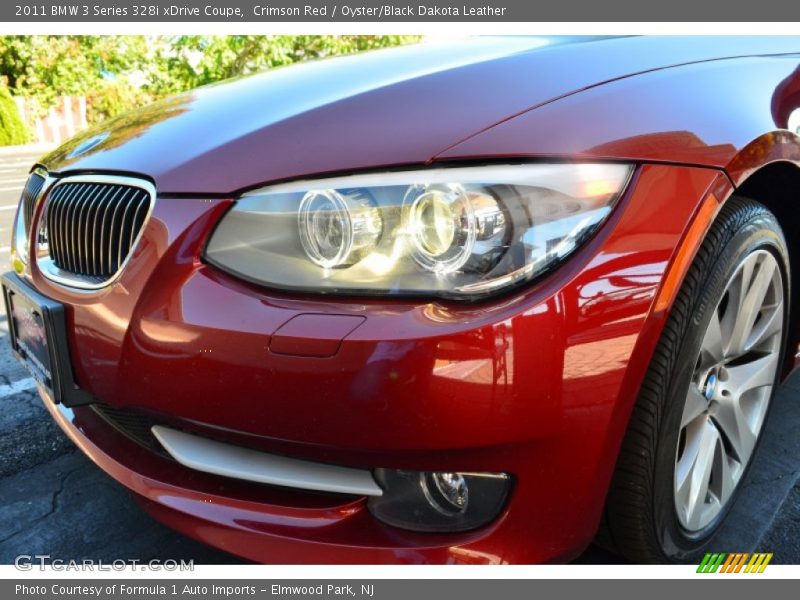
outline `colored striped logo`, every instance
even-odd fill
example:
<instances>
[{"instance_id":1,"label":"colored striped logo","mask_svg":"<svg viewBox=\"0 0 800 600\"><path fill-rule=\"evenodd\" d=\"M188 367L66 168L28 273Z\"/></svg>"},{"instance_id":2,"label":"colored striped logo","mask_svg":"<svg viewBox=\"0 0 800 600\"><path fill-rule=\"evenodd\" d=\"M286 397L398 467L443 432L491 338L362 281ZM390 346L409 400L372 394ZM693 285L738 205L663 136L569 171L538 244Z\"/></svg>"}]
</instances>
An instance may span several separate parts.
<instances>
[{"instance_id":1,"label":"colored striped logo","mask_svg":"<svg viewBox=\"0 0 800 600\"><path fill-rule=\"evenodd\" d=\"M703 559L697 569L696 573L763 573L767 566L773 558L773 553L753 553L752 555L748 553L706 553Z\"/></svg>"}]
</instances>

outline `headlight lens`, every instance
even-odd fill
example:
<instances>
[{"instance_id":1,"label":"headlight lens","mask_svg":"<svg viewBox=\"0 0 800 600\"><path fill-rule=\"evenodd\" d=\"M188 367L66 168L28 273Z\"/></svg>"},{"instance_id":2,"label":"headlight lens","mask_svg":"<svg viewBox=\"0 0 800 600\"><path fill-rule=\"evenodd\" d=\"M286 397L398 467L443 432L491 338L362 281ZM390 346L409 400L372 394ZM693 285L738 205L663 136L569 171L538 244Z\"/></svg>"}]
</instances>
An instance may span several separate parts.
<instances>
[{"instance_id":1,"label":"headlight lens","mask_svg":"<svg viewBox=\"0 0 800 600\"><path fill-rule=\"evenodd\" d=\"M353 190L341 192L336 190L312 190L305 194L300 204L298 218L298 228L301 242L305 253L312 262L325 269L346 267L358 262L370 249L374 248L382 228L381 214L367 195L357 190Z\"/></svg>"},{"instance_id":2,"label":"headlight lens","mask_svg":"<svg viewBox=\"0 0 800 600\"><path fill-rule=\"evenodd\" d=\"M392 172L298 182L268 187L242 196L217 227L206 249L206 260L229 272L262 285L284 289L346 294L425 295L468 297L489 294L535 277L555 266L590 236L612 211L632 172L632 166L617 164L527 164Z\"/></svg>"}]
</instances>

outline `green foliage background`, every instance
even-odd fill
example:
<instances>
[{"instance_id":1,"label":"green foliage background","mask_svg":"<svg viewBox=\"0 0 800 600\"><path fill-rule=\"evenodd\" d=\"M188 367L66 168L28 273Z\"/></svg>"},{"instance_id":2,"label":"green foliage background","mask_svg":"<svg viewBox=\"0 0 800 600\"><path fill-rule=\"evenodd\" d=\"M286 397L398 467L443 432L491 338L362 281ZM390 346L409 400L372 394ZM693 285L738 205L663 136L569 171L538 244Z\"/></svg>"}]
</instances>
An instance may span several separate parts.
<instances>
[{"instance_id":1,"label":"green foliage background","mask_svg":"<svg viewBox=\"0 0 800 600\"><path fill-rule=\"evenodd\" d=\"M8 89L4 86L0 85L0 146L22 144L26 142L28 138L27 126L23 123L16 105Z\"/></svg>"},{"instance_id":2,"label":"green foliage background","mask_svg":"<svg viewBox=\"0 0 800 600\"><path fill-rule=\"evenodd\" d=\"M37 98L41 111L47 111L59 95L87 96L88 123L96 123L130 109L145 105L164 96L221 80L306 60L416 42L416 36L300 36L0 36L0 75L12 94Z\"/></svg>"}]
</instances>

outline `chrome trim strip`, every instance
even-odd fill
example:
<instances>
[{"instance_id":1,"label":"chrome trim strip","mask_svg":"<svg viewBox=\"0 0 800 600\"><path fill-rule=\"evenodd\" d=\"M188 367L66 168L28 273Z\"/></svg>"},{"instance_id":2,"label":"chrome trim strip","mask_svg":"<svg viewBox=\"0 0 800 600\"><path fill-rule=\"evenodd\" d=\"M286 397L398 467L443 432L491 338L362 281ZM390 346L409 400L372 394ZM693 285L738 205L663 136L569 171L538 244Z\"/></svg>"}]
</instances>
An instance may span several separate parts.
<instances>
[{"instance_id":1,"label":"chrome trim strip","mask_svg":"<svg viewBox=\"0 0 800 600\"><path fill-rule=\"evenodd\" d=\"M244 480L300 489L369 496L382 496L382 490L375 481L370 471L296 459L262 452L212 440L159 425L151 427L152 433L170 455L182 465L203 472Z\"/></svg>"},{"instance_id":2,"label":"chrome trim strip","mask_svg":"<svg viewBox=\"0 0 800 600\"><path fill-rule=\"evenodd\" d=\"M29 234L32 227L32 223L36 208L48 185L48 175L46 171L40 167L36 167L30 172L24 185L23 190L20 196L20 207L25 213L23 218L26 231ZM42 180L42 184L38 191L34 196L30 204L30 214L27 214L27 208L24 201L25 193L33 175L39 176Z\"/></svg>"},{"instance_id":3,"label":"chrome trim strip","mask_svg":"<svg viewBox=\"0 0 800 600\"><path fill-rule=\"evenodd\" d=\"M86 290L99 290L109 286L118 280L134 253L143 235L154 208L156 197L156 189L154 185L146 180L135 177L104 175L76 175L58 179L51 185L46 184L45 188L48 192L46 202L54 191L62 185L72 183L83 183L120 185L144 190L149 198L149 205L141 229L132 243L129 254L112 276L107 279L102 279L84 276L60 269L50 257L49 253L40 256L38 245L35 253L37 265L45 278L64 286ZM102 236L104 231L107 208L106 206L100 224ZM58 215L63 219L62 227L69 227L66 215ZM38 228L42 227L45 220L40 218ZM46 214L47 208L46 204L41 214ZM100 201L97 212L103 207ZM77 260L77 254L70 259ZM77 208L73 205L73 213Z\"/></svg>"},{"instance_id":4,"label":"chrome trim strip","mask_svg":"<svg viewBox=\"0 0 800 600\"><path fill-rule=\"evenodd\" d=\"M33 228L33 223L26 224L24 216L25 208L21 195L13 225L14 249L17 253L19 259L25 266L25 277L30 278L29 267L31 260L31 246L30 242ZM36 167L29 173L28 178L33 174L37 174L45 180L41 188L33 201L33 207L31 213L31 217L35 216L37 208L43 197L48 193L51 186L56 181L43 167Z\"/></svg>"}]
</instances>

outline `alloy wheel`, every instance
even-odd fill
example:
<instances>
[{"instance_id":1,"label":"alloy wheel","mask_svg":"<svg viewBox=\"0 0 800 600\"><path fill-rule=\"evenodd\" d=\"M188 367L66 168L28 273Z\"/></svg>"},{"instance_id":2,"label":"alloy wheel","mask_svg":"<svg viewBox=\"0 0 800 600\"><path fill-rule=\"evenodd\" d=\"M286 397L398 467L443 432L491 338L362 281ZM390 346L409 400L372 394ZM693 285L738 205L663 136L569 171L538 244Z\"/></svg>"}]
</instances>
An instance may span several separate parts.
<instances>
[{"instance_id":1,"label":"alloy wheel","mask_svg":"<svg viewBox=\"0 0 800 600\"><path fill-rule=\"evenodd\" d=\"M674 503L679 522L689 534L700 532L711 524L726 506L740 482L755 448L768 409L779 364L785 317L782 272L772 252L761 249L746 256L729 281L706 330L683 408L674 472Z\"/></svg>"}]
</instances>

